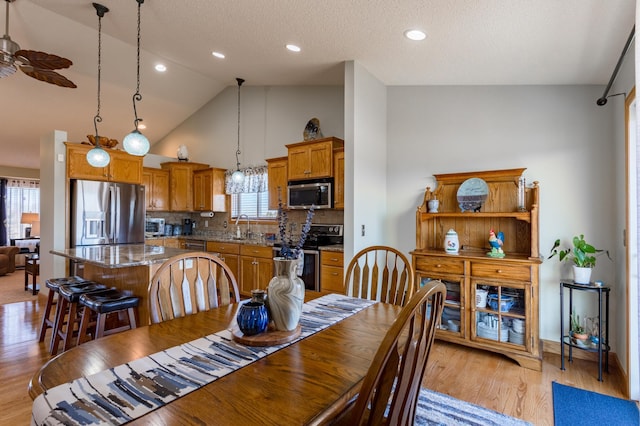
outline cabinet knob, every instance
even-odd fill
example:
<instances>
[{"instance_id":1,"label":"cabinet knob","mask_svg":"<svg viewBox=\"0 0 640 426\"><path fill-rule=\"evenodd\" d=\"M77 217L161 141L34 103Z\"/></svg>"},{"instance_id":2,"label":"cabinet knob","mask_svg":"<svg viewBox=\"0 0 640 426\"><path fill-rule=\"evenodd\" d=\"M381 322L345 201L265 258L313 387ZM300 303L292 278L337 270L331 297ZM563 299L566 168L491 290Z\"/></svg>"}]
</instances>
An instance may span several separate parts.
<instances>
[{"instance_id":1,"label":"cabinet knob","mask_svg":"<svg viewBox=\"0 0 640 426\"><path fill-rule=\"evenodd\" d=\"M501 273L504 272L500 269L497 269L496 272L497 273Z\"/></svg>"},{"instance_id":2,"label":"cabinet knob","mask_svg":"<svg viewBox=\"0 0 640 426\"><path fill-rule=\"evenodd\" d=\"M437 263L436 268L441 268L442 266L442 264L438 264Z\"/></svg>"}]
</instances>

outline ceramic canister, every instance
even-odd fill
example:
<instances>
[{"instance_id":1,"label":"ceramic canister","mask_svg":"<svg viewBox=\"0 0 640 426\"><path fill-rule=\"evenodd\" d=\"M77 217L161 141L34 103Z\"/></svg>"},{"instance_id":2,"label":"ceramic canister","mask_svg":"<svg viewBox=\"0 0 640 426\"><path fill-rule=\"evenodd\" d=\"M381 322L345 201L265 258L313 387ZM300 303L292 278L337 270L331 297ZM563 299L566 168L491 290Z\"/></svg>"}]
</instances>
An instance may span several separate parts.
<instances>
[{"instance_id":1,"label":"ceramic canister","mask_svg":"<svg viewBox=\"0 0 640 426\"><path fill-rule=\"evenodd\" d=\"M445 252L451 254L457 254L459 251L459 241L457 233L451 228L447 233L445 237L444 246Z\"/></svg>"}]
</instances>

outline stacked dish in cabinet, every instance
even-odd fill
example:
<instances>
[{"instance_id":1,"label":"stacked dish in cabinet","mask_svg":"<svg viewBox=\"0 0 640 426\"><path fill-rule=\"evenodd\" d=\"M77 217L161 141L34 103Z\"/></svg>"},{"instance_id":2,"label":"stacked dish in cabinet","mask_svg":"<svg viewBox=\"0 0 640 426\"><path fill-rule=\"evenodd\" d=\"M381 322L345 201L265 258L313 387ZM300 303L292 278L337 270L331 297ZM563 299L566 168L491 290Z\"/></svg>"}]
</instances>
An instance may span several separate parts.
<instances>
[{"instance_id":1,"label":"stacked dish in cabinet","mask_svg":"<svg viewBox=\"0 0 640 426\"><path fill-rule=\"evenodd\" d=\"M525 320L518 317L523 315L525 310L524 303L524 295L522 290L504 287L484 285L478 285L475 289L477 315L476 313L476 335L479 337L504 342L508 342L523 346L525 342Z\"/></svg>"}]
</instances>

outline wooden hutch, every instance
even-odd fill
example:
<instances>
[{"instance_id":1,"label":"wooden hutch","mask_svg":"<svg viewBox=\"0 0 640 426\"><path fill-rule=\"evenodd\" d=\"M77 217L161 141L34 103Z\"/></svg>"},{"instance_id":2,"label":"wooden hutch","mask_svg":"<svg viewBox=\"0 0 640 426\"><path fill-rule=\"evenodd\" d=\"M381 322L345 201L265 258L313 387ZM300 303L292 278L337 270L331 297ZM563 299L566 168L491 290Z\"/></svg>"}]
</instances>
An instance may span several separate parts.
<instances>
[{"instance_id":1,"label":"wooden hutch","mask_svg":"<svg viewBox=\"0 0 640 426\"><path fill-rule=\"evenodd\" d=\"M440 326L435 337L447 341L503 354L515 360L522 366L537 370L542 368L542 350L539 337L539 267L540 263L538 222L539 196L537 182L525 187L523 208L518 208L518 187L524 168L516 169L434 175L437 185L434 192L427 186L422 204L416 210L416 249L411 253L417 284L422 285L432 279L441 279L447 287L447 298ZM486 200L478 211L461 211L458 200L458 189L469 178L482 178L488 188ZM489 231L504 232L503 258L490 257ZM457 231L460 249L458 254L445 253L444 244L446 233L451 229ZM430 199L438 199L438 213L429 213L427 206Z\"/></svg>"}]
</instances>

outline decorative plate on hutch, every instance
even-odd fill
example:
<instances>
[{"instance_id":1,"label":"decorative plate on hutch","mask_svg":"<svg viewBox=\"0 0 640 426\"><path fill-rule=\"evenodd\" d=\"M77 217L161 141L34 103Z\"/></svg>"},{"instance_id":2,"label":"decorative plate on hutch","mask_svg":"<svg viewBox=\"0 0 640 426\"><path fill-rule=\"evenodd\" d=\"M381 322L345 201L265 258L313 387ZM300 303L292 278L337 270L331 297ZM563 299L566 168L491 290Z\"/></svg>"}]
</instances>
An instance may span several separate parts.
<instances>
[{"instance_id":1,"label":"decorative plate on hutch","mask_svg":"<svg viewBox=\"0 0 640 426\"><path fill-rule=\"evenodd\" d=\"M459 188L457 192L457 198L461 211L471 211L478 212L487 198L489 190L487 183L483 179L477 178L471 178L464 181Z\"/></svg>"}]
</instances>

